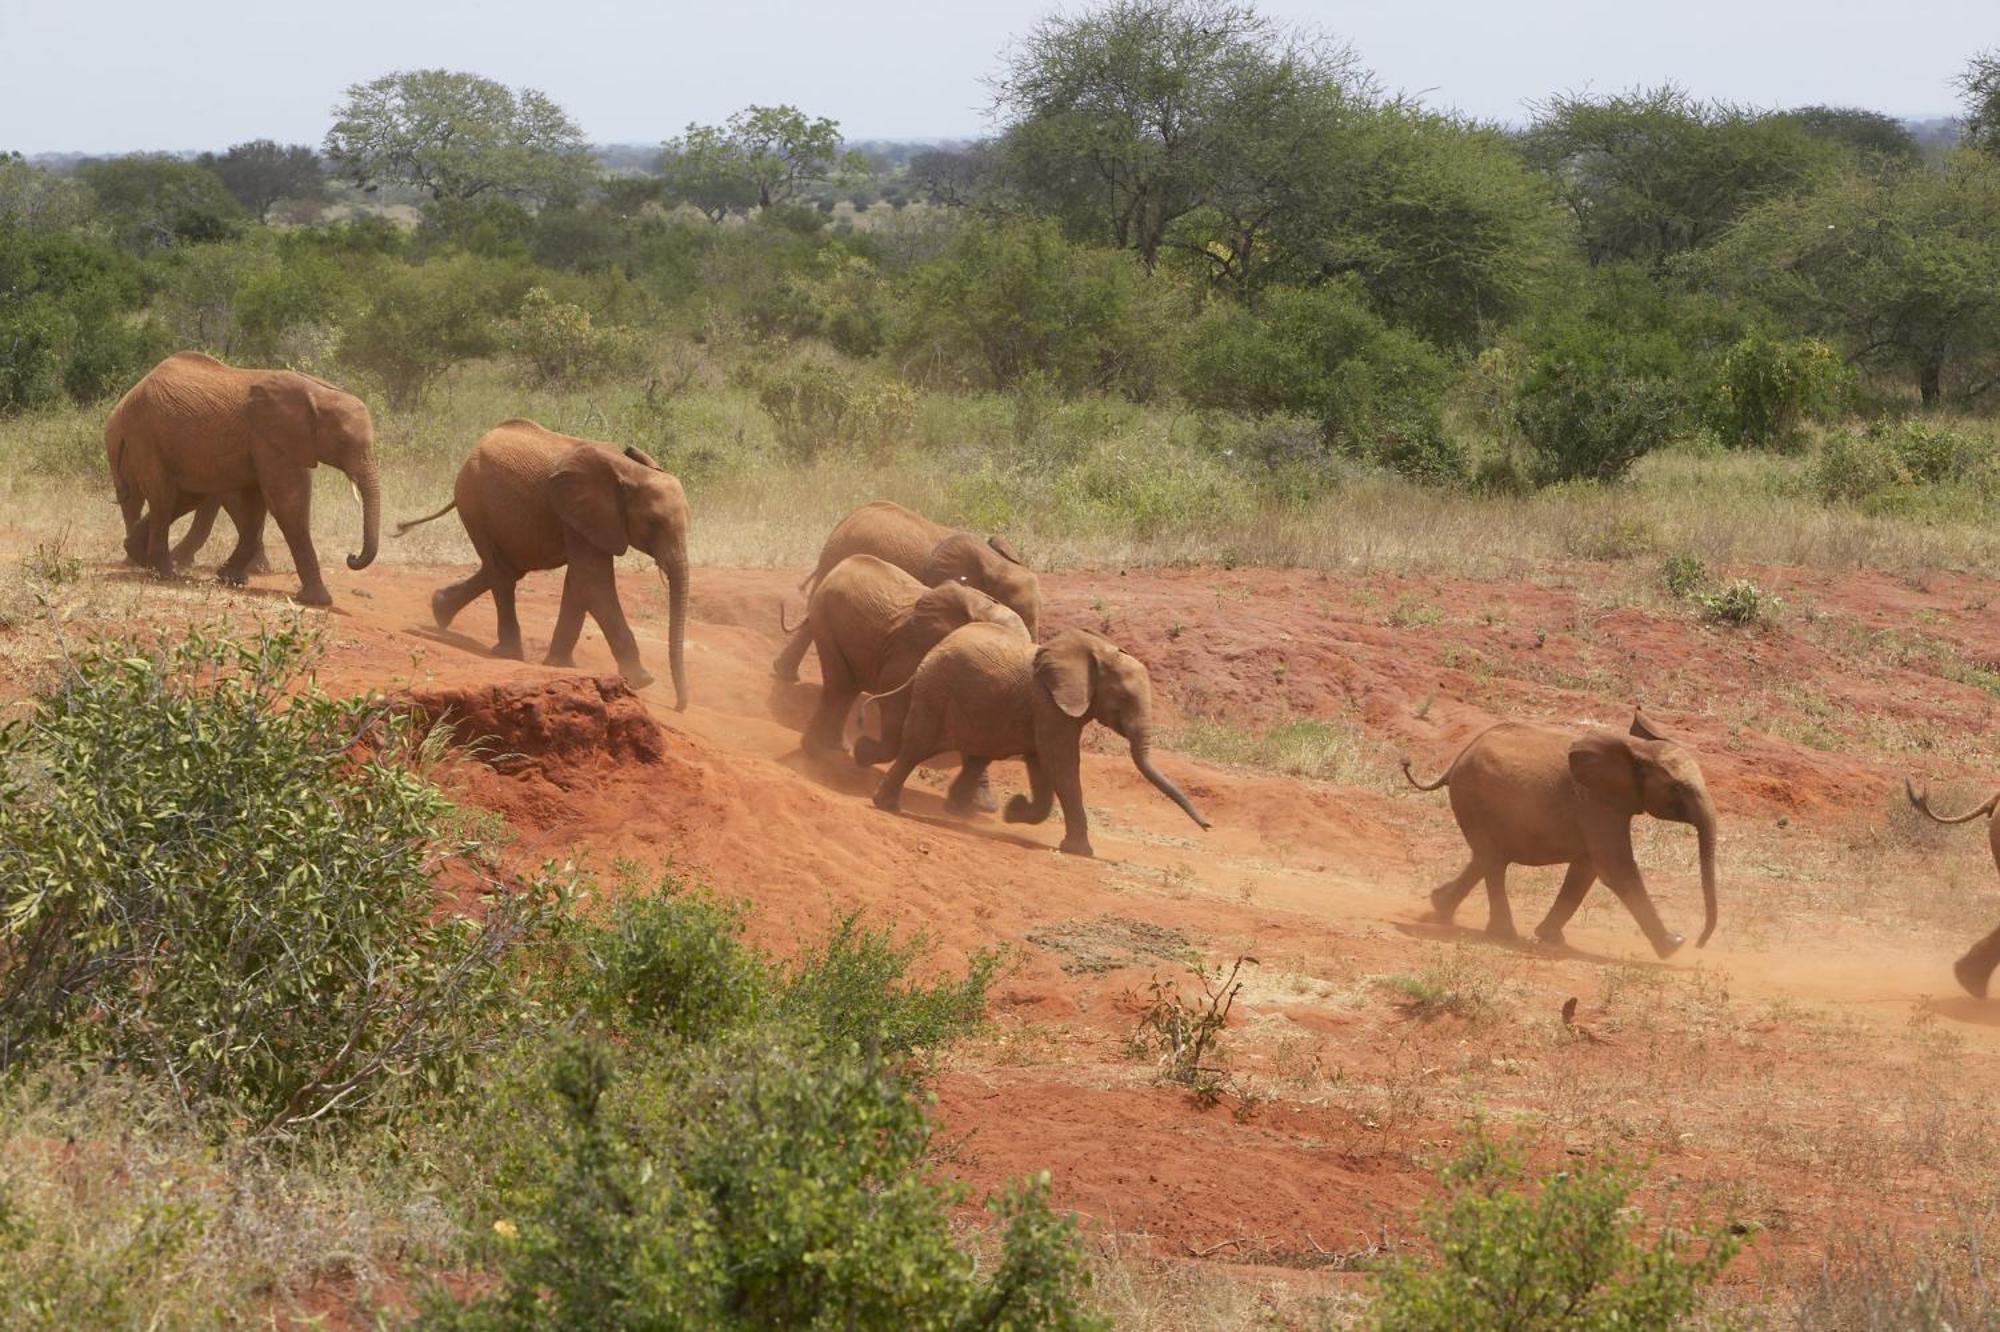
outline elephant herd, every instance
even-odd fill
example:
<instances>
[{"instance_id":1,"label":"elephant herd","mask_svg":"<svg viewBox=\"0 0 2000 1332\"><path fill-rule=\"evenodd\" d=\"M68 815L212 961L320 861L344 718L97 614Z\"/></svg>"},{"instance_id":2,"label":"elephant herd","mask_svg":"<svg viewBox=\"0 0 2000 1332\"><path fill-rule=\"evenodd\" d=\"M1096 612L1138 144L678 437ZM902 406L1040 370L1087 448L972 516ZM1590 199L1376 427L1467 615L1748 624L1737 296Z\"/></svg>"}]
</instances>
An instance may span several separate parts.
<instances>
[{"instance_id":1,"label":"elephant herd","mask_svg":"<svg viewBox=\"0 0 2000 1332\"><path fill-rule=\"evenodd\" d=\"M772 666L779 681L795 681L806 651L817 652L823 685L801 747L816 755L839 754L857 701L875 712L880 736L859 735L851 757L863 767L888 762L873 802L895 812L913 769L942 752L961 756L945 805L955 812L998 808L986 780L994 760L1022 759L1030 786L1000 811L1007 822L1039 823L1061 804L1064 853L1092 855L1080 778L1081 732L1093 720L1124 737L1135 769L1202 828L1211 826L1183 791L1154 765L1151 679L1140 660L1104 636L1071 626L1044 633L1039 579L1005 540L952 529L888 501L858 507L834 528L804 583L808 605ZM265 569L263 519L274 517L295 561L302 604L330 605L310 530L311 469L325 462L345 472L363 508L363 548L347 565L363 570L378 554L382 495L371 415L359 397L299 372L235 368L196 352L165 359L123 396L105 423L105 449L130 561L166 577L192 561L220 510L232 517L238 541L217 576L234 585ZM1661 958L1683 945L1652 906L1632 852L1632 821L1641 813L1696 829L1707 942L1717 925L1717 816L1695 754L1636 713L1628 732L1502 721L1476 736L1432 783L1403 773L1421 791L1448 787L1450 807L1471 854L1464 870L1431 893L1431 918L1448 923L1475 885L1486 884L1489 934L1515 937L1505 882L1508 866L1567 866L1559 893L1534 934L1553 945L1595 881L1604 880ZM688 502L679 481L642 452L570 437L517 417L488 430L465 459L445 507L398 526L397 535L456 510L480 562L473 574L434 593L432 615L441 630L480 594L493 595L499 629L494 656L524 655L514 591L524 573L562 567L566 577L546 663L570 666L586 612L596 620L622 673L636 688L651 683L617 594L612 560L634 547L654 558L669 597L669 662L677 708L687 708ZM1982 998L2000 955L1997 929L1955 964L1960 984ZM2000 867L2000 795L1962 817L1943 819L1913 787L1910 803L1940 823L1985 818ZM171 523L190 512L195 518L182 542L169 546Z\"/></svg>"}]
</instances>

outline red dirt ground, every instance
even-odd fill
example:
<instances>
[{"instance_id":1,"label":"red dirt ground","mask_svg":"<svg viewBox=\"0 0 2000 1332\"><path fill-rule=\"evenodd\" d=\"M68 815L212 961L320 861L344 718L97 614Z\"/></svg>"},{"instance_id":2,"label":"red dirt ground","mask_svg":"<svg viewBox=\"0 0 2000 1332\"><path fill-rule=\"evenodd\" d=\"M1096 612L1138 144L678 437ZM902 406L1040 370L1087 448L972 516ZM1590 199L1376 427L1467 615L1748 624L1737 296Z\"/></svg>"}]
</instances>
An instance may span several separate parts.
<instances>
[{"instance_id":1,"label":"red dirt ground","mask_svg":"<svg viewBox=\"0 0 2000 1332\"><path fill-rule=\"evenodd\" d=\"M1097 860L1058 855L1060 829L945 817L940 774L919 775L900 818L870 806L875 773L803 758L796 739L817 687L771 683L780 601L797 608L797 570L697 569L687 658L695 704L678 715L664 686L625 690L592 626L571 672L490 659L491 603L476 603L448 634L431 628L428 596L456 570L381 566L334 574L326 684L400 694L484 741L487 760L454 768L462 797L507 817L521 862L572 855L666 866L751 902L754 941L783 953L850 908L932 938L941 969L996 946L1015 958L996 995L994 1032L950 1056L934 1085L945 1163L979 1192L1046 1168L1062 1203L1159 1254L1290 1269L1299 1281L1340 1281L1341 1254L1409 1234L1416 1206L1434 1191L1431 1147L1453 1136L1468 1087L1505 1117L1533 1117L1550 1145L1631 1145L1662 1158L1674 1196L1751 1212L1766 1229L1737 1282L1814 1253L1856 1216L1907 1222L1948 1189L1948 1168L1918 1154L1829 1173L1812 1155L1923 1075L1911 1020L1948 1024L1964 1095L1991 1092L1997 1040L1985 1006L1950 996L1958 925L1892 931L1859 917L1812 923L1915 766L1939 779L1972 780L1997 699L1939 662L1991 669L2000 661L1999 582L1944 574L1914 586L1882 574L1746 570L1793 608L1776 628L1708 627L1602 566L1542 567L1492 582L1275 570L1107 570L1047 576L1047 624L1101 628L1149 663L1169 727L1195 716L1250 729L1311 716L1362 736L1359 787L1160 756L1215 825L1204 835L1142 781L1112 743L1094 744L1085 775ZM1479 729L1503 715L1623 725L1634 705L1698 749L1725 820L1722 925L1713 944L1656 967L1622 910L1593 902L1562 953L1487 944L1478 932L1424 923L1424 892L1457 868L1460 846L1443 799L1402 788L1398 756L1433 774ZM1116 947L1134 923L1178 932L1196 957L1259 959L1233 1020L1234 1066L1262 1095L1201 1108L1128 1049L1139 997L1155 974L1192 986L1182 957ZM1415 1021L1381 980L1466 958L1498 979L1500 1019ZM1641 851L1664 915L1691 935L1698 918L1691 833ZM655 580L635 567L622 585L649 661L664 675L664 614ZM555 617L557 575L526 581L520 611L535 654ZM1946 852L1973 895L1993 887L1973 830ZM1517 916L1531 924L1553 891L1552 872L1523 872L1512 884ZM1113 940L1104 970L1063 970L1068 936ZM210 602L228 616L273 608L277 577ZM1573 995L1587 1039L1554 1018ZM1775 1127L1774 1085L1797 1091ZM1001 764L995 786L1018 787L1019 766Z\"/></svg>"}]
</instances>

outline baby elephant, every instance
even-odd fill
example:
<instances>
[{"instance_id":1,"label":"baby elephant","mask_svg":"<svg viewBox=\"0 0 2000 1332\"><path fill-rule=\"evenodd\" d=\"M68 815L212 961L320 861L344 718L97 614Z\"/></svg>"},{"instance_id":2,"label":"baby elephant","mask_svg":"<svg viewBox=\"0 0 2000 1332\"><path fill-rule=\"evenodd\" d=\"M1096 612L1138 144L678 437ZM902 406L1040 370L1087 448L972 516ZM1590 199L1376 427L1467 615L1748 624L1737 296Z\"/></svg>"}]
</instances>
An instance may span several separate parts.
<instances>
[{"instance_id":1,"label":"baby elephant","mask_svg":"<svg viewBox=\"0 0 2000 1332\"><path fill-rule=\"evenodd\" d=\"M454 500L436 513L398 525L397 537L456 508L481 563L472 575L433 594L433 616L441 630L470 602L488 591L494 596L500 629L493 655L520 659L524 650L515 605L516 585L525 572L567 566L558 617L545 663L569 667L586 611L596 619L624 677L637 689L651 683L618 597L613 560L634 545L656 560L669 594L669 657L678 710L688 703L684 650L688 579L688 507L680 482L644 453L558 434L518 417L493 428L474 446L455 479Z\"/></svg>"},{"instance_id":2,"label":"baby elephant","mask_svg":"<svg viewBox=\"0 0 2000 1332\"><path fill-rule=\"evenodd\" d=\"M1060 801L1065 824L1062 852L1092 856L1080 783L1080 735L1085 724L1095 719L1128 739L1134 767L1204 830L1210 825L1177 786L1154 767L1151 757L1151 680L1143 665L1110 641L1090 632L1066 628L1038 647L1011 626L982 623L956 629L932 650L903 689L910 693L901 747L873 800L882 810L898 811L903 786L916 765L936 754L956 749L964 765L949 791L948 809L967 811L991 761L1020 756L1027 767L1031 797L1013 796L1003 814L1008 823L1039 823L1049 815L1052 798Z\"/></svg>"},{"instance_id":3,"label":"baby elephant","mask_svg":"<svg viewBox=\"0 0 2000 1332\"><path fill-rule=\"evenodd\" d=\"M1997 928L1972 946L1954 965L1954 973L1961 986L1974 997L1986 999L1992 973L2000 962L2000 928ZM1927 792L1921 795L1906 778L1906 794L1913 806L1926 816L1941 824L1957 824L1987 817L1989 843L1996 867L2000 869L2000 821L1992 818L1996 806L2000 806L2000 795L1995 796L1971 811L1955 817L1940 816L1929 807Z\"/></svg>"},{"instance_id":4,"label":"baby elephant","mask_svg":"<svg viewBox=\"0 0 2000 1332\"><path fill-rule=\"evenodd\" d=\"M1452 811L1472 853L1466 869L1431 894L1434 918L1448 923L1467 894L1483 877L1489 898L1488 934L1508 940L1517 936L1504 887L1509 864L1569 866L1557 898L1535 933L1544 942L1562 944L1564 927L1595 880L1602 877L1626 905L1660 958L1680 948L1683 936L1666 931L1646 891L1632 852L1631 820L1640 813L1693 825L1697 831L1706 920L1697 947L1706 944L1716 927L1716 815L1700 769L1691 751L1664 739L1636 712L1628 735L1605 729L1575 729L1516 722L1496 723L1469 743L1444 775L1428 785L1417 781L1405 760L1403 774L1421 791L1449 785Z\"/></svg>"},{"instance_id":5,"label":"baby elephant","mask_svg":"<svg viewBox=\"0 0 2000 1332\"><path fill-rule=\"evenodd\" d=\"M972 622L988 622L1007 628L1025 643L1030 637L1018 614L981 591L954 580L930 589L906 571L873 556L856 554L841 561L818 583L810 600L804 626L817 648L823 682L819 706L805 732L802 747L810 752L839 752L848 714L861 691L879 695L894 691L910 679L926 654L953 630ZM899 749L908 695L897 694L881 702L882 740L862 736L855 746L855 761L865 766L893 756Z\"/></svg>"}]
</instances>

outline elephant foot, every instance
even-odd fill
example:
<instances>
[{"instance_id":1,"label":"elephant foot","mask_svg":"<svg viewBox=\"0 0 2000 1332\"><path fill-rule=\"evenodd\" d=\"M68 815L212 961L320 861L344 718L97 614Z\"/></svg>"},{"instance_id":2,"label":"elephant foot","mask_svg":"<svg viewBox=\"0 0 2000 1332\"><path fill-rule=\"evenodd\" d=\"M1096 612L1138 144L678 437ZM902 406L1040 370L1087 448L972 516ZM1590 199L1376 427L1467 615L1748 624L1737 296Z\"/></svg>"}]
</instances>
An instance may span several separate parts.
<instances>
[{"instance_id":1,"label":"elephant foot","mask_svg":"<svg viewBox=\"0 0 2000 1332\"><path fill-rule=\"evenodd\" d=\"M894 792L888 792L879 789L872 798L874 804L878 809L891 813L900 813L900 791Z\"/></svg>"},{"instance_id":2,"label":"elephant foot","mask_svg":"<svg viewBox=\"0 0 2000 1332\"><path fill-rule=\"evenodd\" d=\"M242 587L246 585L248 580L245 571L239 568L233 568L225 565L217 570L216 581L225 585L233 587Z\"/></svg>"},{"instance_id":3,"label":"elephant foot","mask_svg":"<svg viewBox=\"0 0 2000 1332\"><path fill-rule=\"evenodd\" d=\"M440 589L431 597L431 608L435 625L440 631L447 630L454 616L447 603L444 590ZM496 647L494 655L501 655Z\"/></svg>"},{"instance_id":4,"label":"elephant foot","mask_svg":"<svg viewBox=\"0 0 2000 1332\"><path fill-rule=\"evenodd\" d=\"M1491 939L1502 942L1517 942L1520 936L1513 922L1509 919L1490 920L1484 932Z\"/></svg>"},{"instance_id":5,"label":"elephant foot","mask_svg":"<svg viewBox=\"0 0 2000 1332\"><path fill-rule=\"evenodd\" d=\"M797 667L786 668L778 665L774 665L771 672L774 679L781 683L797 683L799 676Z\"/></svg>"},{"instance_id":6,"label":"elephant foot","mask_svg":"<svg viewBox=\"0 0 2000 1332\"><path fill-rule=\"evenodd\" d=\"M1991 970L1987 967L1981 967L1977 959L1969 954L1957 960L1953 967L1954 975L1963 989L1974 998L1987 999Z\"/></svg>"},{"instance_id":7,"label":"elephant foot","mask_svg":"<svg viewBox=\"0 0 2000 1332\"><path fill-rule=\"evenodd\" d=\"M1430 896L1431 909L1428 917L1432 922L1449 925L1454 919L1459 899L1445 894L1441 890L1433 892Z\"/></svg>"},{"instance_id":8,"label":"elephant foot","mask_svg":"<svg viewBox=\"0 0 2000 1332\"><path fill-rule=\"evenodd\" d=\"M1047 816L1047 810L1037 812L1029 799L1023 795L1017 794L1010 798L1005 807L1002 816L1004 822L1030 824L1043 822Z\"/></svg>"},{"instance_id":9,"label":"elephant foot","mask_svg":"<svg viewBox=\"0 0 2000 1332\"><path fill-rule=\"evenodd\" d=\"M521 661L525 659L523 645L517 640L502 640L489 649L489 655L498 659Z\"/></svg>"},{"instance_id":10,"label":"elephant foot","mask_svg":"<svg viewBox=\"0 0 2000 1332\"><path fill-rule=\"evenodd\" d=\"M274 570L272 563L264 552L259 552L248 562L248 572L253 575L270 575Z\"/></svg>"},{"instance_id":11,"label":"elephant foot","mask_svg":"<svg viewBox=\"0 0 2000 1332\"><path fill-rule=\"evenodd\" d=\"M546 666L569 669L573 669L575 665L573 654L567 652L559 653L553 651L545 656L542 664Z\"/></svg>"},{"instance_id":12,"label":"elephant foot","mask_svg":"<svg viewBox=\"0 0 2000 1332\"><path fill-rule=\"evenodd\" d=\"M1094 858L1094 850L1087 837L1075 836L1066 836L1059 845L1059 850L1065 854L1088 858Z\"/></svg>"},{"instance_id":13,"label":"elephant foot","mask_svg":"<svg viewBox=\"0 0 2000 1332\"><path fill-rule=\"evenodd\" d=\"M1681 948L1685 942L1684 936L1678 933L1669 932L1652 941L1657 957L1663 960L1669 957Z\"/></svg>"},{"instance_id":14,"label":"elephant foot","mask_svg":"<svg viewBox=\"0 0 2000 1332\"><path fill-rule=\"evenodd\" d=\"M329 607L334 603L330 591L323 586L316 587L302 587L292 598L300 605L321 608Z\"/></svg>"},{"instance_id":15,"label":"elephant foot","mask_svg":"<svg viewBox=\"0 0 2000 1332\"><path fill-rule=\"evenodd\" d=\"M627 684L635 691L643 689L655 682L656 677L641 665L635 664L621 669L621 674Z\"/></svg>"},{"instance_id":16,"label":"elephant foot","mask_svg":"<svg viewBox=\"0 0 2000 1332\"><path fill-rule=\"evenodd\" d=\"M1536 928L1535 935L1536 939L1542 943L1554 947L1567 947L1565 932L1561 928L1543 925Z\"/></svg>"}]
</instances>

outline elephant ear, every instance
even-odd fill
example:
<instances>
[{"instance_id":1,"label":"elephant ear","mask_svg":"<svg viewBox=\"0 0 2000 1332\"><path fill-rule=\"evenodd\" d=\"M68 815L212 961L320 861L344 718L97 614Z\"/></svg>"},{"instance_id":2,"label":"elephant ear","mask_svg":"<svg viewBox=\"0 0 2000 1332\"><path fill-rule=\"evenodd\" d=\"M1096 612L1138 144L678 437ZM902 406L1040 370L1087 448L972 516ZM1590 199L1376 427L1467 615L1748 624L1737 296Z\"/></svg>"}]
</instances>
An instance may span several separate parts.
<instances>
[{"instance_id":1,"label":"elephant ear","mask_svg":"<svg viewBox=\"0 0 2000 1332\"><path fill-rule=\"evenodd\" d=\"M621 481L609 452L589 444L576 446L558 465L547 483L551 505L560 519L591 544L611 556L623 555L629 546L623 509Z\"/></svg>"},{"instance_id":2,"label":"elephant ear","mask_svg":"<svg viewBox=\"0 0 2000 1332\"><path fill-rule=\"evenodd\" d=\"M990 537L987 543L990 548L1007 560L1015 564L1026 565L1006 537L997 534Z\"/></svg>"},{"instance_id":3,"label":"elephant ear","mask_svg":"<svg viewBox=\"0 0 2000 1332\"><path fill-rule=\"evenodd\" d=\"M664 470L658 462L649 454L635 446L627 446L623 451L624 456L634 462L654 471L660 471Z\"/></svg>"},{"instance_id":4,"label":"elephant ear","mask_svg":"<svg viewBox=\"0 0 2000 1332\"><path fill-rule=\"evenodd\" d=\"M251 384L247 399L247 413L252 426L262 438L280 448L300 467L316 467L321 460L315 442L320 426L320 410L311 381L302 376L273 375Z\"/></svg>"},{"instance_id":5,"label":"elephant ear","mask_svg":"<svg viewBox=\"0 0 2000 1332\"><path fill-rule=\"evenodd\" d=\"M1650 741L1663 741L1666 737L1658 731L1640 710L1635 710L1629 733L1635 737Z\"/></svg>"},{"instance_id":6,"label":"elephant ear","mask_svg":"<svg viewBox=\"0 0 2000 1332\"><path fill-rule=\"evenodd\" d=\"M1091 707L1097 657L1086 639L1076 633L1067 631L1056 636L1037 650L1034 659L1034 676L1064 714L1072 718L1083 718Z\"/></svg>"},{"instance_id":7,"label":"elephant ear","mask_svg":"<svg viewBox=\"0 0 2000 1332\"><path fill-rule=\"evenodd\" d=\"M1640 806L1636 757L1629 739L1611 732L1594 732L1575 741L1568 750L1568 764L1573 778L1582 787L1621 810L1636 813Z\"/></svg>"}]
</instances>

